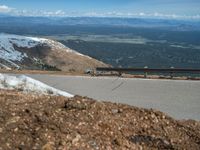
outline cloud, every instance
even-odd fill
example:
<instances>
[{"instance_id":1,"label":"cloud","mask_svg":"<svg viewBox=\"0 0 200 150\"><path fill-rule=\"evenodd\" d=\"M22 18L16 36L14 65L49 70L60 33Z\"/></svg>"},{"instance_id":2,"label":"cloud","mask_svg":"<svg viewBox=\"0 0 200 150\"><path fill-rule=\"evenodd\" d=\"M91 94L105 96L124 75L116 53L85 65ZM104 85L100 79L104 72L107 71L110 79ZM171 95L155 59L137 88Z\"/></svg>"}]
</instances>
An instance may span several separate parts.
<instances>
[{"instance_id":1,"label":"cloud","mask_svg":"<svg viewBox=\"0 0 200 150\"><path fill-rule=\"evenodd\" d=\"M10 14L18 16L38 16L51 17L55 16L60 17L66 16L66 13L62 10L51 11L39 10L33 10L35 11L27 10L15 10Z\"/></svg>"},{"instance_id":2,"label":"cloud","mask_svg":"<svg viewBox=\"0 0 200 150\"><path fill-rule=\"evenodd\" d=\"M11 11L12 10L14 9L12 8L11 8L5 5L0 5L0 13L7 13Z\"/></svg>"},{"instance_id":3,"label":"cloud","mask_svg":"<svg viewBox=\"0 0 200 150\"><path fill-rule=\"evenodd\" d=\"M0 13L5 13L16 16L34 16L53 17L94 17L116 17L135 18L144 18L171 19L193 20L200 20L200 14L192 15L186 15L170 14L166 14L158 12L149 13L143 12L132 13L130 12L126 13L122 12L111 11L113 12L102 12L104 13L98 12L68 12L61 10L50 11L44 10L21 10L12 8L5 5L0 5Z\"/></svg>"},{"instance_id":4,"label":"cloud","mask_svg":"<svg viewBox=\"0 0 200 150\"><path fill-rule=\"evenodd\" d=\"M171 14L165 14L157 12L153 12L155 13L142 13L142 16L141 13L137 16L143 17L156 18L174 19L191 19L189 20L194 19L196 20L197 18L199 20L200 19L200 15L199 14L193 15L185 15Z\"/></svg>"},{"instance_id":5,"label":"cloud","mask_svg":"<svg viewBox=\"0 0 200 150\"><path fill-rule=\"evenodd\" d=\"M45 17L50 16L48 17L53 16L63 16L68 15L62 10L49 11L43 10L29 10L23 9L21 10L9 7L9 6L4 5L0 5L0 13L5 13L10 15L19 16L47 16Z\"/></svg>"},{"instance_id":6,"label":"cloud","mask_svg":"<svg viewBox=\"0 0 200 150\"><path fill-rule=\"evenodd\" d=\"M180 19L189 20L187 19L192 20L200 20L200 14L192 15L186 15L170 14L166 14L157 12L151 13L137 12L139 13L127 13L115 12L99 13L92 12L88 13L82 14L84 16L99 17L97 16L104 17L118 17L135 18L150 18L167 19Z\"/></svg>"}]
</instances>

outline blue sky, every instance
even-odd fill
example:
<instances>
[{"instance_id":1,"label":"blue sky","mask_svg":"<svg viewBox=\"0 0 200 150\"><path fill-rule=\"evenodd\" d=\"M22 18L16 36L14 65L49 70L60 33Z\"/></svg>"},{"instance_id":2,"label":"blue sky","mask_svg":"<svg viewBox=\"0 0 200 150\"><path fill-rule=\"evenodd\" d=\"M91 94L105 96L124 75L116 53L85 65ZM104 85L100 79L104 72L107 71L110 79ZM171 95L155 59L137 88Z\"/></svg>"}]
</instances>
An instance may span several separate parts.
<instances>
[{"instance_id":1,"label":"blue sky","mask_svg":"<svg viewBox=\"0 0 200 150\"><path fill-rule=\"evenodd\" d=\"M200 19L200 0L0 0L0 13L6 13L14 15L22 15L43 16L41 15L48 16L109 16L136 17L169 18L196 19Z\"/></svg>"}]
</instances>

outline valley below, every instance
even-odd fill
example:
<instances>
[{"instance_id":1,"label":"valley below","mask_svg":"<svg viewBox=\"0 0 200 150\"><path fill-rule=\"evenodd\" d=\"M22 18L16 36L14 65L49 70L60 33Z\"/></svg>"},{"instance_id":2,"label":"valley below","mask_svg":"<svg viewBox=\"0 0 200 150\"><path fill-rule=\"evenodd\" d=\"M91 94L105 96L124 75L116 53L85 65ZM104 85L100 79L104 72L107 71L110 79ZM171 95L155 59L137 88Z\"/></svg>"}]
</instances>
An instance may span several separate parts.
<instances>
[{"instance_id":1,"label":"valley below","mask_svg":"<svg viewBox=\"0 0 200 150\"><path fill-rule=\"evenodd\" d=\"M129 35L99 35L83 36L85 35L77 36L71 36L51 37L55 38L65 45L78 51L79 52L97 59L116 67L143 67L147 66L150 68L168 68L172 67L177 68L194 68L199 69L200 63L200 45L196 43L197 44L191 44L179 41L170 42L168 39L148 39L145 37L140 36L136 37L132 36L135 34Z\"/></svg>"}]
</instances>

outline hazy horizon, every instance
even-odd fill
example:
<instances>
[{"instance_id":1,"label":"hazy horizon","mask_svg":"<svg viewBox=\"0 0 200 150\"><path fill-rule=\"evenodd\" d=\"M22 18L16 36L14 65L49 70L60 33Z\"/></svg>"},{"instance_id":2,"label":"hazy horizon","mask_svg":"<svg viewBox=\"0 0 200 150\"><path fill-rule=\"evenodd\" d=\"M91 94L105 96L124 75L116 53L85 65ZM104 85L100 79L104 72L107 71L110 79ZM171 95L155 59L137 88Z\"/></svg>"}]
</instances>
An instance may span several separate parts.
<instances>
[{"instance_id":1,"label":"hazy horizon","mask_svg":"<svg viewBox=\"0 0 200 150\"><path fill-rule=\"evenodd\" d=\"M36 0L32 1L22 0L0 0L0 14L6 15L19 16L42 16L47 17L51 16L58 17L115 17L138 18L144 18L167 19L172 19L195 20L200 20L200 1L196 0L164 0L166 1L160 0L150 0L152 1L144 0L108 0L110 1L103 0L99 1L91 0L84 1L80 0L69 1L63 0L56 1L54 0L48 1L50 0Z\"/></svg>"}]
</instances>

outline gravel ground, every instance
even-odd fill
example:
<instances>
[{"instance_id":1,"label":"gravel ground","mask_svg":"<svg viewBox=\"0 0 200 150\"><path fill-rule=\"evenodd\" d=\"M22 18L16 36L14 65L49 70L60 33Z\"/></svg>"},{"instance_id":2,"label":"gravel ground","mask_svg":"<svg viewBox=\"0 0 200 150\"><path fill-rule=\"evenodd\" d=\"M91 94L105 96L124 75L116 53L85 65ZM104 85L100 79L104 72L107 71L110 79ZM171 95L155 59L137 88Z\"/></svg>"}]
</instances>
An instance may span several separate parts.
<instances>
[{"instance_id":1,"label":"gravel ground","mask_svg":"<svg viewBox=\"0 0 200 150\"><path fill-rule=\"evenodd\" d=\"M108 149L174 149L200 149L200 122L191 120L183 121L176 120L168 116L161 112L150 109L144 109L122 104L118 104L109 102L102 102L93 100L86 97L75 96L74 98L70 98L50 96L26 94L16 91L10 91L0 90L0 146L2 150L11 149L41 149L45 150L62 149Z\"/></svg>"}]
</instances>

